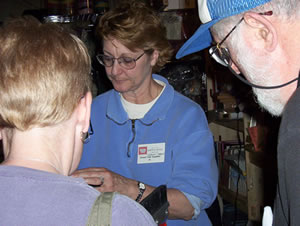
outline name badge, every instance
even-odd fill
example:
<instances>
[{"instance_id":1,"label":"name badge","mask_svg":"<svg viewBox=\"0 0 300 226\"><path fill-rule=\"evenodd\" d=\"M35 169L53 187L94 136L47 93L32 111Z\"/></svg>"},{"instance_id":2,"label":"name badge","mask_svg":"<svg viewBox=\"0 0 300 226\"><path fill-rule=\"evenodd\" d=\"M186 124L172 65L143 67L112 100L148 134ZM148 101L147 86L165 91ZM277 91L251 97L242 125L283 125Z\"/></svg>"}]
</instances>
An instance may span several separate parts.
<instances>
[{"instance_id":1,"label":"name badge","mask_svg":"<svg viewBox=\"0 0 300 226\"><path fill-rule=\"evenodd\" d=\"M155 143L151 144L142 144L138 145L138 151L137 162L138 164L155 163L160 163L165 161L165 143Z\"/></svg>"}]
</instances>

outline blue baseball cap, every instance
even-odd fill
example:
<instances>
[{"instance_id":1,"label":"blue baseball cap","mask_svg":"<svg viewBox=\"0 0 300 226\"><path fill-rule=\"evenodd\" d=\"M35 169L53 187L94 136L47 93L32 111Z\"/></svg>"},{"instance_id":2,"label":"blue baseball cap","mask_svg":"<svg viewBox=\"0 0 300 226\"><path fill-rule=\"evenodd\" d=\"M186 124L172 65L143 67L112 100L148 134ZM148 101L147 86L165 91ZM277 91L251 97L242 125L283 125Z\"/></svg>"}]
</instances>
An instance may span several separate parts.
<instances>
[{"instance_id":1,"label":"blue baseball cap","mask_svg":"<svg viewBox=\"0 0 300 226\"><path fill-rule=\"evenodd\" d=\"M212 39L209 28L221 20L228 17L239 14L271 1L272 0L198 0L198 13L202 24L193 35L189 40L187 40L177 53L176 58L178 59L187 55L201 50L211 45Z\"/></svg>"}]
</instances>

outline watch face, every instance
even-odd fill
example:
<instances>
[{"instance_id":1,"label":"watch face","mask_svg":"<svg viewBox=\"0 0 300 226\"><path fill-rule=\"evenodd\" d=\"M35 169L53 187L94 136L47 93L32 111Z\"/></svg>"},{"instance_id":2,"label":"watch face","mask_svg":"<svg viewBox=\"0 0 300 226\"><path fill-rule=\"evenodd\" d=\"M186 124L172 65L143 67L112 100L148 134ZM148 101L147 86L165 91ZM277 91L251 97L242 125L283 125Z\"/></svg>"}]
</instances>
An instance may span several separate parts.
<instances>
[{"instance_id":1,"label":"watch face","mask_svg":"<svg viewBox=\"0 0 300 226\"><path fill-rule=\"evenodd\" d=\"M140 182L139 185L140 190L141 189L145 189L145 184L144 184Z\"/></svg>"}]
</instances>

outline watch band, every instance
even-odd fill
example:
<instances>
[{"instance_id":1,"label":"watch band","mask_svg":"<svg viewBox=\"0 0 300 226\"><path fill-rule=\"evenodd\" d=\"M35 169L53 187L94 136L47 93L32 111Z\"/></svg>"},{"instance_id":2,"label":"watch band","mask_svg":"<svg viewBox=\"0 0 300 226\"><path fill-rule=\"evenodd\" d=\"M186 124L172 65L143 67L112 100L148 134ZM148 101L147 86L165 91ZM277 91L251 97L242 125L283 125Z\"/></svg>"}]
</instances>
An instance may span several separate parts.
<instances>
[{"instance_id":1,"label":"watch band","mask_svg":"<svg viewBox=\"0 0 300 226\"><path fill-rule=\"evenodd\" d=\"M138 182L138 186L139 192L137 197L135 201L139 202L141 199L145 190L146 190L146 187L144 183L140 182Z\"/></svg>"}]
</instances>

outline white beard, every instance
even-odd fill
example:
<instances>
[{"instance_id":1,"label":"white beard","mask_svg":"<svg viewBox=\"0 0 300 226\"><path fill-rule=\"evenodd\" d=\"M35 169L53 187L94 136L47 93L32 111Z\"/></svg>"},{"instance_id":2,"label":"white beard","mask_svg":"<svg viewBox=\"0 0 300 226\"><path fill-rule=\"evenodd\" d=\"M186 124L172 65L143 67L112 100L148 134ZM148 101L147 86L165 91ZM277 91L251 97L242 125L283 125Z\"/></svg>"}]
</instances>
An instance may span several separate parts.
<instances>
[{"instance_id":1,"label":"white beard","mask_svg":"<svg viewBox=\"0 0 300 226\"><path fill-rule=\"evenodd\" d=\"M237 63L243 71L243 75L247 78L247 80L254 84L264 86L270 86L279 85L283 83L277 78L280 78L279 71L274 66L273 59L268 59L265 57L255 54L256 49L250 50L249 49L242 35L242 32L237 32L232 38L230 42L233 47L232 49L236 54ZM281 90L280 88L274 89L266 89L252 88L258 103L263 109L265 109L274 116L278 116L282 114L284 107L286 103L282 99Z\"/></svg>"},{"instance_id":2,"label":"white beard","mask_svg":"<svg viewBox=\"0 0 300 226\"><path fill-rule=\"evenodd\" d=\"M265 109L271 114L275 116L280 116L282 113L284 109L285 103L282 103L282 101L280 98L280 93L279 89L268 90L262 89L253 88L253 91L259 105L264 109Z\"/></svg>"}]
</instances>

